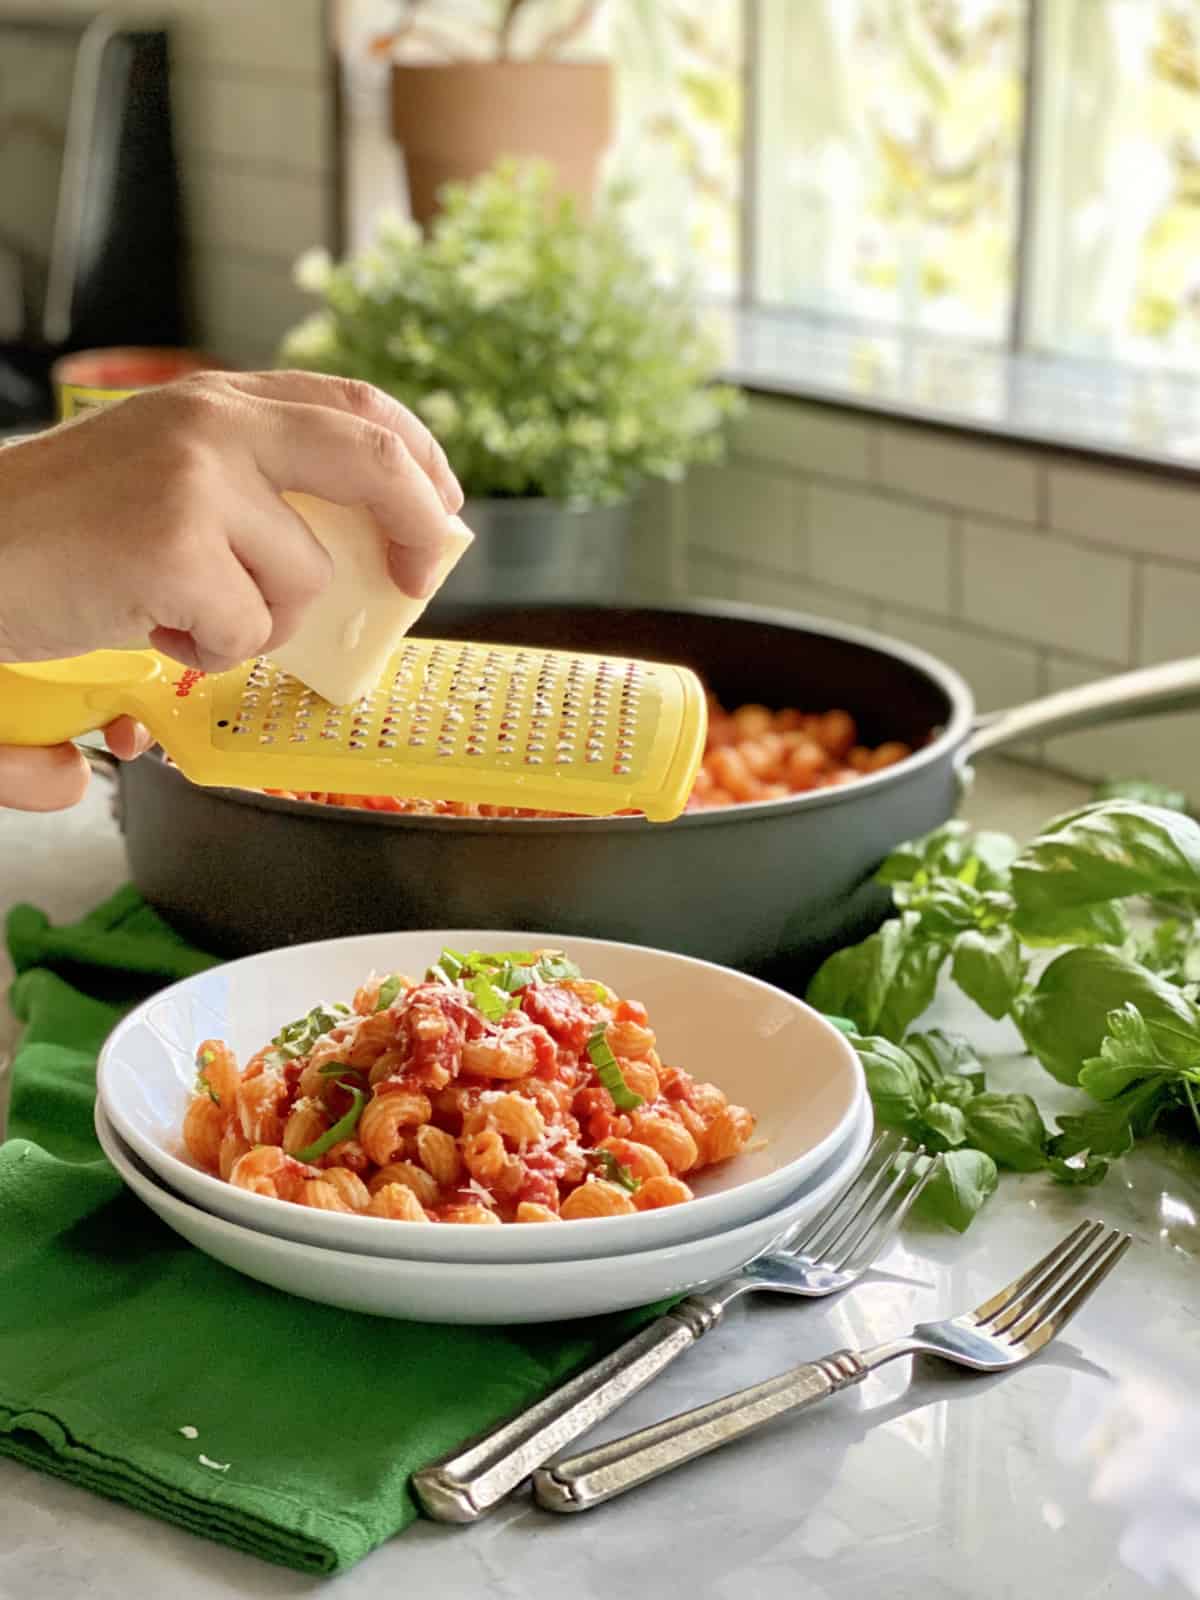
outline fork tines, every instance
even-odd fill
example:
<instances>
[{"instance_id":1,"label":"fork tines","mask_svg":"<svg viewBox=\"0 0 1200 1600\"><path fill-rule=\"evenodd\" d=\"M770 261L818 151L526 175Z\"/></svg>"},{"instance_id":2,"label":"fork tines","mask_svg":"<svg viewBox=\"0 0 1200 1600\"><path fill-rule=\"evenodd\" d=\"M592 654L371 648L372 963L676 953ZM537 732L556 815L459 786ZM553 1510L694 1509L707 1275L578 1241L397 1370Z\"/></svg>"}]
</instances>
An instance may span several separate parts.
<instances>
[{"instance_id":1,"label":"fork tines","mask_svg":"<svg viewBox=\"0 0 1200 1600\"><path fill-rule=\"evenodd\" d=\"M1130 1235L1091 1220L1085 1221L1028 1270L969 1314L969 1319L979 1331L1030 1354L1048 1343L1064 1326L1112 1270L1133 1241Z\"/></svg>"},{"instance_id":2,"label":"fork tines","mask_svg":"<svg viewBox=\"0 0 1200 1600\"><path fill-rule=\"evenodd\" d=\"M804 1234L788 1246L788 1252L802 1262L817 1262L832 1272L863 1270L892 1239L939 1165L939 1157L929 1157L925 1148L890 1130L877 1136L855 1181L813 1220Z\"/></svg>"}]
</instances>

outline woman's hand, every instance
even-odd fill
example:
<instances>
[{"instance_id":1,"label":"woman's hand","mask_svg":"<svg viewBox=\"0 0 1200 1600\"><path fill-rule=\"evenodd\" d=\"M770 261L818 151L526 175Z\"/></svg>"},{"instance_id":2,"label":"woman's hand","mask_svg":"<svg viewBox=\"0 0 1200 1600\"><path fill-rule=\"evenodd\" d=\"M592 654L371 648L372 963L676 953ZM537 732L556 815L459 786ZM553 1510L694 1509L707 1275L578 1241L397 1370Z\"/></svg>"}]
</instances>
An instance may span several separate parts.
<instances>
[{"instance_id":1,"label":"woman's hand","mask_svg":"<svg viewBox=\"0 0 1200 1600\"><path fill-rule=\"evenodd\" d=\"M65 809L78 803L88 786L89 768L85 758L73 744L67 743L49 747L0 747L0 807L37 812ZM149 747L151 740L146 730L128 717L121 717L104 729L108 749L121 759L133 759Z\"/></svg>"},{"instance_id":2,"label":"woman's hand","mask_svg":"<svg viewBox=\"0 0 1200 1600\"><path fill-rule=\"evenodd\" d=\"M148 642L187 665L218 672L279 645L293 633L304 609L330 581L330 560L305 523L280 497L286 489L371 509L391 542L391 572L399 588L424 598L446 542L448 516L460 508L463 496L439 446L413 413L370 385L312 374L202 374L153 390L0 451L0 660L47 659Z\"/></svg>"}]
</instances>

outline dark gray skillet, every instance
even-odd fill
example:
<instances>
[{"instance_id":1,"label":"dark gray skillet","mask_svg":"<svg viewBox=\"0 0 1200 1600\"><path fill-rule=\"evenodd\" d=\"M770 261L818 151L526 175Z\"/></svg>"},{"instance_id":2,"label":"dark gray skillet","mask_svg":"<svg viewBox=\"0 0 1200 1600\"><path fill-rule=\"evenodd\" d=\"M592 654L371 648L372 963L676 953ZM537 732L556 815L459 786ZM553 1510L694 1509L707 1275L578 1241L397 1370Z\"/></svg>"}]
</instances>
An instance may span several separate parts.
<instances>
[{"instance_id":1,"label":"dark gray skillet","mask_svg":"<svg viewBox=\"0 0 1200 1600\"><path fill-rule=\"evenodd\" d=\"M459 607L432 613L423 631L435 636L615 652L690 663L727 705L755 702L817 710L844 706L856 716L865 743L897 738L921 748L908 760L846 787L695 814L658 826L637 818L601 820L476 820L361 812L194 786L155 755L119 769L117 806L134 881L149 901L200 946L231 957L284 944L362 932L418 928L528 929L604 937L666 948L749 970L796 988L830 950L869 932L888 911L888 895L870 880L875 867L896 843L931 829L955 813L972 756L1016 740L1200 702L1200 659L1147 669L987 718L976 717L971 693L957 672L927 654L869 632L792 614L731 605L632 609L553 604L519 609Z\"/></svg>"}]
</instances>

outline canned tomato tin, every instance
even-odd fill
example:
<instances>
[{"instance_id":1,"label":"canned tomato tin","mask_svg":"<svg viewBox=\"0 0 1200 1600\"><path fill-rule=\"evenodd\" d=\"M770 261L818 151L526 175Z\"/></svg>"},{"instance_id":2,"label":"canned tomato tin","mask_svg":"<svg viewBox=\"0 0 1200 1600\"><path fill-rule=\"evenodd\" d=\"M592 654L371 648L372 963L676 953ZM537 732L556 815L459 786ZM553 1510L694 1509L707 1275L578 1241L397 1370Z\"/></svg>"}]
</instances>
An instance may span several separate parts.
<instances>
[{"instance_id":1,"label":"canned tomato tin","mask_svg":"<svg viewBox=\"0 0 1200 1600\"><path fill-rule=\"evenodd\" d=\"M139 390L160 385L193 372L221 368L223 364L200 352L183 349L150 347L116 347L78 352L59 358L52 370L60 418L64 420L122 399Z\"/></svg>"}]
</instances>

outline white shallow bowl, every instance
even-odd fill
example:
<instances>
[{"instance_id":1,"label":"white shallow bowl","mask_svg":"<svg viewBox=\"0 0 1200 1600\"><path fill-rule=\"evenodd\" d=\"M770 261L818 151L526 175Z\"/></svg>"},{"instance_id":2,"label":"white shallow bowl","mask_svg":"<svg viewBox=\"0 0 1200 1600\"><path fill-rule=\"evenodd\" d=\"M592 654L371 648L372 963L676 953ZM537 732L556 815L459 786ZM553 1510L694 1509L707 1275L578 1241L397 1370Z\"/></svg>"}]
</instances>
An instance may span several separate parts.
<instances>
[{"instance_id":1,"label":"white shallow bowl","mask_svg":"<svg viewBox=\"0 0 1200 1600\"><path fill-rule=\"evenodd\" d=\"M215 1259L253 1279L308 1300L348 1310L408 1320L463 1324L543 1323L626 1310L686 1292L729 1275L832 1200L858 1173L869 1147L874 1126L869 1104L860 1108L848 1142L803 1188L763 1221L666 1248L570 1261L511 1263L436 1262L362 1255L289 1241L217 1218L169 1192L120 1140L98 1102L95 1130L107 1157L124 1181L173 1231Z\"/></svg>"},{"instance_id":2,"label":"white shallow bowl","mask_svg":"<svg viewBox=\"0 0 1200 1600\"><path fill-rule=\"evenodd\" d=\"M619 943L532 933L448 930L361 936L290 947L226 964L178 983L135 1009L109 1036L98 1059L98 1097L119 1136L170 1187L214 1214L268 1234L355 1253L431 1260L546 1261L662 1247L721 1232L767 1214L797 1192L836 1150L866 1103L865 1079L856 1054L842 1034L800 1000L738 972L674 954ZM406 1222L330 1213L242 1191L198 1169L185 1152L180 1131L195 1081L195 1047L208 1036L226 1040L243 1063L288 1022L323 1001L348 1000L371 971L423 972L444 946L498 951L532 946L562 948L586 974L647 1005L664 1060L718 1086L756 1113L764 1146L698 1176L692 1203L629 1216L499 1228Z\"/></svg>"}]
</instances>

